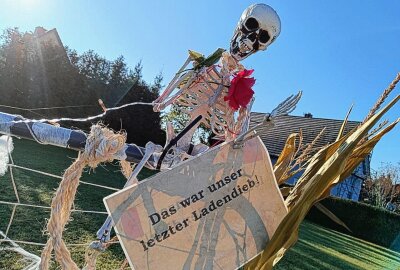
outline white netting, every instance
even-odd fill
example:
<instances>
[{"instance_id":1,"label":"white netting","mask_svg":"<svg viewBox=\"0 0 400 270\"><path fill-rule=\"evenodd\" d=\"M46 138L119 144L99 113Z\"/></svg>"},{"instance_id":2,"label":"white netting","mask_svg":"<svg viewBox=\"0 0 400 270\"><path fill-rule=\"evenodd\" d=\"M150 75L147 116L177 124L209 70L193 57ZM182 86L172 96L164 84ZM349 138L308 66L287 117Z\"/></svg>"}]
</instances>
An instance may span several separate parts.
<instances>
[{"instance_id":1,"label":"white netting","mask_svg":"<svg viewBox=\"0 0 400 270\"><path fill-rule=\"evenodd\" d=\"M0 269L8 268L29 270L38 269L40 262L40 254L46 242L47 234L43 233L46 224L50 214L50 203L55 189L62 178L61 174L70 164L76 153L69 150L42 145L26 140L16 140L16 151L12 152L14 147L11 137L3 136L0 139L0 183L2 187L0 198ZM81 267L85 264L85 251L96 237L96 232L107 217L102 198L122 188L126 180L120 172L119 166L108 165L107 167L101 167L96 174L96 184L89 181L95 176L90 171L85 174L74 205L72 211L72 218L65 233L67 245L71 250L72 255ZM113 269L120 268L125 259L121 250L106 251L105 256L102 269ZM113 187L108 186L101 183L113 183Z\"/></svg>"}]
</instances>

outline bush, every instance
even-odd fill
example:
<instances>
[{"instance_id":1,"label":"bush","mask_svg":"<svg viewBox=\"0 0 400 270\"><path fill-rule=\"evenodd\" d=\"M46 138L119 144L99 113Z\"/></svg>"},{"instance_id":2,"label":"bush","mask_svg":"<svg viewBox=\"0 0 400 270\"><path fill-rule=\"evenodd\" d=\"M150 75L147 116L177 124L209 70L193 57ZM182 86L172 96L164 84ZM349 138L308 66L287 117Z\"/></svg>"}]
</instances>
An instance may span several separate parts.
<instances>
[{"instance_id":1,"label":"bush","mask_svg":"<svg viewBox=\"0 0 400 270\"><path fill-rule=\"evenodd\" d=\"M353 201L330 197L320 202L345 223L351 232L334 222L313 206L306 218L308 220L328 228L336 230L353 236L388 248L394 248L394 242L400 234L400 215L390 212L386 210L369 205Z\"/></svg>"}]
</instances>

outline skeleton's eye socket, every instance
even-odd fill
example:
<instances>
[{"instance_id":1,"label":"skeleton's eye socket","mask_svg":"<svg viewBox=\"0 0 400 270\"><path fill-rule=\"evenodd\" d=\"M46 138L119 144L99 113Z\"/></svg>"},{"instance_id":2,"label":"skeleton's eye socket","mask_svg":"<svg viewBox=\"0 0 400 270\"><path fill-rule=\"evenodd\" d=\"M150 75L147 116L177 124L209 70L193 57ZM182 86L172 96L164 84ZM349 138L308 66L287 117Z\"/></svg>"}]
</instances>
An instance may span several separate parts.
<instances>
[{"instance_id":1,"label":"skeleton's eye socket","mask_svg":"<svg viewBox=\"0 0 400 270\"><path fill-rule=\"evenodd\" d=\"M257 34L258 33L254 32L252 33L247 36L247 38L253 42L255 42L257 38Z\"/></svg>"},{"instance_id":2,"label":"skeleton's eye socket","mask_svg":"<svg viewBox=\"0 0 400 270\"><path fill-rule=\"evenodd\" d=\"M245 27L250 31L257 30L259 26L258 21L254 18L251 17L247 19L245 23Z\"/></svg>"},{"instance_id":3,"label":"skeleton's eye socket","mask_svg":"<svg viewBox=\"0 0 400 270\"><path fill-rule=\"evenodd\" d=\"M270 37L267 31L261 30L261 32L259 34L259 41L262 43L267 43L270 39Z\"/></svg>"}]
</instances>

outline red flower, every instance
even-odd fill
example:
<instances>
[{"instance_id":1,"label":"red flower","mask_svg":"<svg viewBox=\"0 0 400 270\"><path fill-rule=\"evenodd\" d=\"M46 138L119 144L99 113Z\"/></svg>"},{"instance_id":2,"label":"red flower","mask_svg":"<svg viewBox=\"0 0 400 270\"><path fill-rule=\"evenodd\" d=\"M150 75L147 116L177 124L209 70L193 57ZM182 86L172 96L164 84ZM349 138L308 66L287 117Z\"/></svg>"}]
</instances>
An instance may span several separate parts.
<instances>
[{"instance_id":1,"label":"red flower","mask_svg":"<svg viewBox=\"0 0 400 270\"><path fill-rule=\"evenodd\" d=\"M232 109L237 110L241 107L246 107L249 103L253 96L254 92L252 89L255 83L255 79L253 77L249 78L248 76L252 74L254 70L245 70L238 72L231 81L231 84L228 91L228 95L223 99L229 102L229 105Z\"/></svg>"}]
</instances>

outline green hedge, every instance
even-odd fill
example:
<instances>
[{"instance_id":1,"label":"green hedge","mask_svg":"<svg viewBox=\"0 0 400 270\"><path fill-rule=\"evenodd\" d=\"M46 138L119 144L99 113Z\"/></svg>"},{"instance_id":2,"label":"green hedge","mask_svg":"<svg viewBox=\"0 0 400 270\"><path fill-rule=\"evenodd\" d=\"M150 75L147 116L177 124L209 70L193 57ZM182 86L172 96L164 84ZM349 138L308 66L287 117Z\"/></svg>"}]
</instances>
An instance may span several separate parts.
<instances>
[{"instance_id":1,"label":"green hedge","mask_svg":"<svg viewBox=\"0 0 400 270\"><path fill-rule=\"evenodd\" d=\"M352 232L350 232L341 226L335 223L313 206L305 219L331 229L339 231L356 237L376 244L399 251L400 231L400 215L375 207L365 204L348 200L330 197L320 202L326 207L346 224Z\"/></svg>"}]
</instances>

